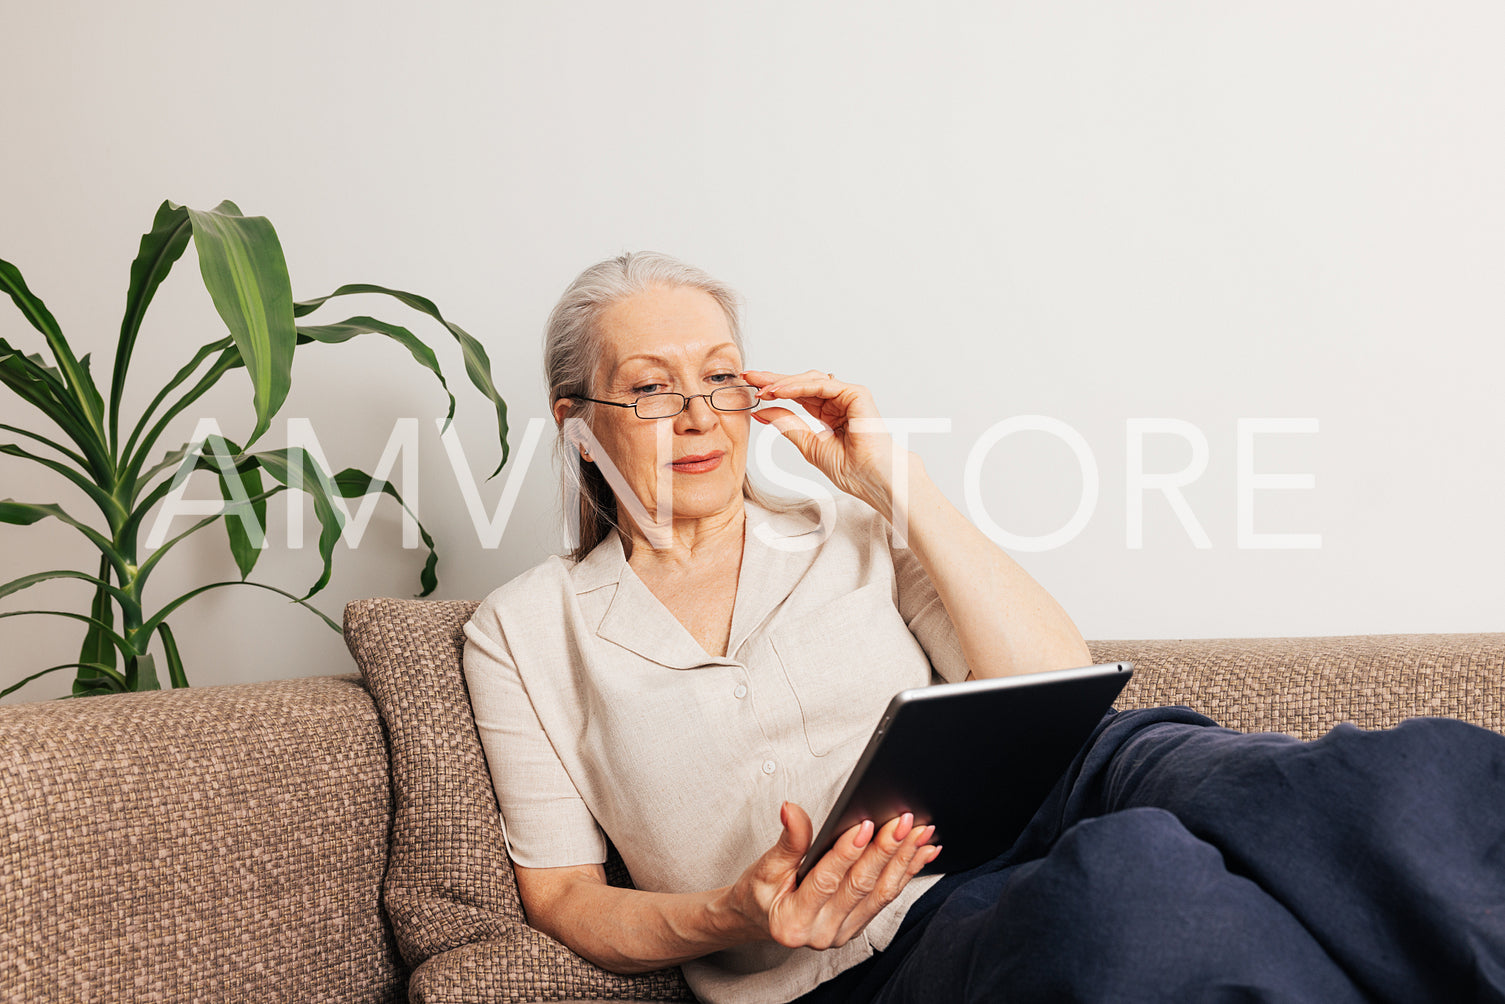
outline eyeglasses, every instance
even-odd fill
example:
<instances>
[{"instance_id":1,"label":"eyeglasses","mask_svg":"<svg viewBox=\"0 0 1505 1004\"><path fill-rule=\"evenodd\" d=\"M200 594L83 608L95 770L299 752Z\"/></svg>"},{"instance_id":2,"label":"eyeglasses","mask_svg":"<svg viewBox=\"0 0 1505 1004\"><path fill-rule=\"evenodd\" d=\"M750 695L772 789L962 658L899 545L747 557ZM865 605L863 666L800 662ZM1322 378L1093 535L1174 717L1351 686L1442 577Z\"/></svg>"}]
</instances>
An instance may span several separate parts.
<instances>
[{"instance_id":1,"label":"eyeglasses","mask_svg":"<svg viewBox=\"0 0 1505 1004\"><path fill-rule=\"evenodd\" d=\"M724 412L735 412L748 411L757 405L757 388L747 385L719 387L708 393L688 396L670 392L645 395L630 403L615 402L583 397L578 399L624 408L632 408L640 419L653 420L674 417L682 413L693 399L702 397L707 399L712 408Z\"/></svg>"}]
</instances>

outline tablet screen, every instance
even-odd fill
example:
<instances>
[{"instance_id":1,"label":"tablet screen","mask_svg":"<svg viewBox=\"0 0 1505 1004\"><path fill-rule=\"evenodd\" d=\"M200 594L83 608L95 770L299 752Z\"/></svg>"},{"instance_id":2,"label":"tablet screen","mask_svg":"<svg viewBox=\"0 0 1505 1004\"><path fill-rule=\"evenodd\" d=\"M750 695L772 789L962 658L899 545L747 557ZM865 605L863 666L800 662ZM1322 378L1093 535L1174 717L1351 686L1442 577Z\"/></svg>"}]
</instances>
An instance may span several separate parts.
<instances>
[{"instance_id":1,"label":"tablet screen","mask_svg":"<svg viewBox=\"0 0 1505 1004\"><path fill-rule=\"evenodd\" d=\"M846 830L869 818L878 826L907 811L913 813L915 825L936 824L931 842L945 845L941 854L925 871L958 872L991 859L1009 848L1061 777L1134 672L1131 662L1116 663L931 686L899 692L891 701L798 870L800 880Z\"/></svg>"}]
</instances>

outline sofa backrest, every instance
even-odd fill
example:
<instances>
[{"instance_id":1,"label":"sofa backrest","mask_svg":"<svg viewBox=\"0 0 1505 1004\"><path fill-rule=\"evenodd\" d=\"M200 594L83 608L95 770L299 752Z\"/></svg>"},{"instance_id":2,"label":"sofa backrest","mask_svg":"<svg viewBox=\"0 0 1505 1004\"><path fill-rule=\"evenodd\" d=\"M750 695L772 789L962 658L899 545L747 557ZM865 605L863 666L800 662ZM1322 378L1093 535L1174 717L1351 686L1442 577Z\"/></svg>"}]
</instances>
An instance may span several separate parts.
<instances>
[{"instance_id":1,"label":"sofa backrest","mask_svg":"<svg viewBox=\"0 0 1505 1004\"><path fill-rule=\"evenodd\" d=\"M1505 733L1505 633L1455 633L1223 639L1089 641L1089 648L1096 662L1132 660L1137 673L1116 704L1121 708L1185 704L1238 731L1282 731L1310 740L1345 720L1363 728L1386 728L1412 716L1449 716Z\"/></svg>"}]
</instances>

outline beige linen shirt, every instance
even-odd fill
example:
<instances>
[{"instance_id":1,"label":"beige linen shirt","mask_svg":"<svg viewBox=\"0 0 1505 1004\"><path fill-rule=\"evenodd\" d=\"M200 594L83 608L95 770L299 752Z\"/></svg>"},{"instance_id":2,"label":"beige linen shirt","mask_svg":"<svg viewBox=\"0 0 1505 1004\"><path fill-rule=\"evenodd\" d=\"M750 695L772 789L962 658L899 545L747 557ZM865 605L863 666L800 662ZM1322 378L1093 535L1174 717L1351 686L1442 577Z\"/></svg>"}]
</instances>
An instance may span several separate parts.
<instances>
[{"instance_id":1,"label":"beige linen shirt","mask_svg":"<svg viewBox=\"0 0 1505 1004\"><path fill-rule=\"evenodd\" d=\"M509 854L520 865L539 868L604 862L608 835L640 890L688 893L729 885L779 838L779 803L797 802L819 827L892 695L902 689L964 679L968 671L953 624L914 553L894 546L888 521L866 504L844 495L826 513L813 500L791 513L774 513L749 501L727 656L710 656L634 573L614 533L577 564L556 555L490 593L465 627L464 667L475 716L498 798ZM788 1001L888 945L908 908L937 876L915 878L851 943L825 951L786 948L770 941L727 949L684 964L685 977L699 999L717 1004L761 1004Z\"/></svg>"}]
</instances>

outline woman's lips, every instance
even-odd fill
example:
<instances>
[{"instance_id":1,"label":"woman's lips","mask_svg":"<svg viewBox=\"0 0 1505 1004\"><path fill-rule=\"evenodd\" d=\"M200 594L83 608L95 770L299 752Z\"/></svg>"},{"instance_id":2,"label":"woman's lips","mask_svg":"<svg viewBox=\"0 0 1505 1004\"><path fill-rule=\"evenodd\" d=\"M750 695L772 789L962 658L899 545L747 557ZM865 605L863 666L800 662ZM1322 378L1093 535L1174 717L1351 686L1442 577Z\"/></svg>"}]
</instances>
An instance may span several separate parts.
<instances>
[{"instance_id":1,"label":"woman's lips","mask_svg":"<svg viewBox=\"0 0 1505 1004\"><path fill-rule=\"evenodd\" d=\"M711 471L717 468L721 461L724 451L717 451L695 456L685 457L673 462L671 466L676 472L685 473L699 473Z\"/></svg>"}]
</instances>

